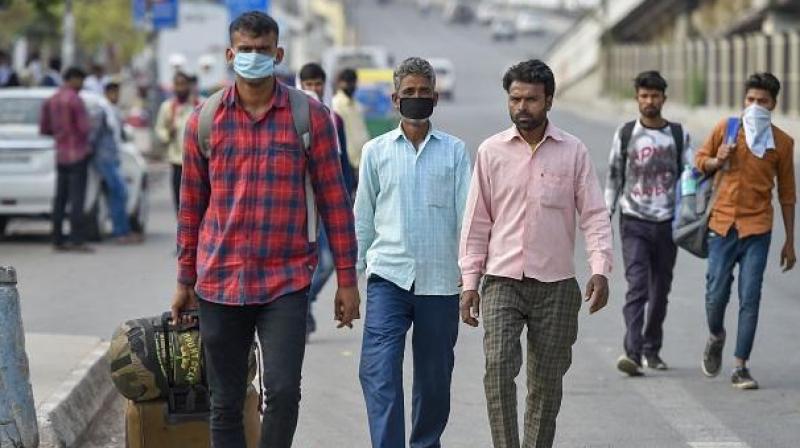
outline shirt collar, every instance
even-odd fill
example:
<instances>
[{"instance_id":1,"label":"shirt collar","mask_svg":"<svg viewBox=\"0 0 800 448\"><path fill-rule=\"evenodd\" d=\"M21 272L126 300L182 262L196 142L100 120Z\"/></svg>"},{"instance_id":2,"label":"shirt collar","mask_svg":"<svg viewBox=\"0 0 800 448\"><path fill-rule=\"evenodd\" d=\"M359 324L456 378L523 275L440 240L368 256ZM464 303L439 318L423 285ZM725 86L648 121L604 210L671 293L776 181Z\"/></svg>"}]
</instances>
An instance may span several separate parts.
<instances>
[{"instance_id":1,"label":"shirt collar","mask_svg":"<svg viewBox=\"0 0 800 448\"><path fill-rule=\"evenodd\" d=\"M563 142L564 140L563 132L548 119L548 123L543 137L542 142L550 138L557 142ZM521 135L515 124L505 131L501 139L506 142L510 142L517 138L527 143Z\"/></svg>"},{"instance_id":2,"label":"shirt collar","mask_svg":"<svg viewBox=\"0 0 800 448\"><path fill-rule=\"evenodd\" d=\"M272 107L275 108L283 108L289 106L289 101L288 92L281 82L276 79L275 83ZM235 83L228 87L223 95L223 104L227 107L232 107L236 105L238 99L238 95L236 91L236 85Z\"/></svg>"},{"instance_id":3,"label":"shirt collar","mask_svg":"<svg viewBox=\"0 0 800 448\"><path fill-rule=\"evenodd\" d=\"M389 137L391 141L396 141L401 138L407 138L404 133L402 129L402 121L395 129L389 132ZM434 138L438 140L442 140L442 136L440 131L436 130L431 121L428 133L423 141L423 142L427 142L430 138Z\"/></svg>"}]
</instances>

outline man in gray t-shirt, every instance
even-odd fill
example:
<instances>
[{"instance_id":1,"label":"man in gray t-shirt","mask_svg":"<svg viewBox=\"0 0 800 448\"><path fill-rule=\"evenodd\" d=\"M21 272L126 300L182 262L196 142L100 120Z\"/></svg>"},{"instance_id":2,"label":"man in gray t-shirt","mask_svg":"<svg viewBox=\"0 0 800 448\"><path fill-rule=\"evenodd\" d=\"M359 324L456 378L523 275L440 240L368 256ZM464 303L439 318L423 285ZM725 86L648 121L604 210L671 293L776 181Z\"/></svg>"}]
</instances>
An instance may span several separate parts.
<instances>
[{"instance_id":1,"label":"man in gray t-shirt","mask_svg":"<svg viewBox=\"0 0 800 448\"><path fill-rule=\"evenodd\" d=\"M625 353L617 362L618 369L631 376L642 375L642 363L653 369L663 370L668 367L659 355L663 339L663 327L677 250L672 240L671 227L676 198L676 186L684 166L692 164L692 151L690 137L679 124L669 122L662 117L661 111L665 101L667 84L657 71L648 71L640 74L635 80L636 96L641 114L638 120L624 124L616 131L612 146L605 192L606 203L611 214L620 209L620 230L628 289L623 312L627 329L624 343Z\"/></svg>"}]
</instances>

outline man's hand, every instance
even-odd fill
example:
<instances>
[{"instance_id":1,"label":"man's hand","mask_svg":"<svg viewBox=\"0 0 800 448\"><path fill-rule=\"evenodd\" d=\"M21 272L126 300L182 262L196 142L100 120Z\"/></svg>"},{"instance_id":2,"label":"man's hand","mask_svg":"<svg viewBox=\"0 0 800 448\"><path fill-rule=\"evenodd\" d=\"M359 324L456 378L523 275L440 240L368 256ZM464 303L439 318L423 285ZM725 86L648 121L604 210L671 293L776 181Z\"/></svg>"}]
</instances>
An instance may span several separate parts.
<instances>
[{"instance_id":1,"label":"man's hand","mask_svg":"<svg viewBox=\"0 0 800 448\"><path fill-rule=\"evenodd\" d=\"M181 313L192 310L197 310L199 305L197 296L192 286L181 284L179 283L175 294L173 300L171 308L172 320L174 324L178 324L181 317ZM183 323L190 323L191 318L188 316L183 316Z\"/></svg>"},{"instance_id":2,"label":"man's hand","mask_svg":"<svg viewBox=\"0 0 800 448\"><path fill-rule=\"evenodd\" d=\"M607 305L609 294L608 279L602 275L596 274L591 277L587 285L585 301L589 303L589 311L591 315L603 308Z\"/></svg>"},{"instance_id":3,"label":"man's hand","mask_svg":"<svg viewBox=\"0 0 800 448\"><path fill-rule=\"evenodd\" d=\"M730 154L735 150L735 145L723 143L719 146L716 154L716 158L720 164L726 161L730 156Z\"/></svg>"},{"instance_id":4,"label":"man's hand","mask_svg":"<svg viewBox=\"0 0 800 448\"><path fill-rule=\"evenodd\" d=\"M335 296L334 309L335 314L334 316L335 320L340 321L336 328L341 328L345 326L352 328L352 321L360 318L360 294L356 285L351 287L342 287L338 288Z\"/></svg>"},{"instance_id":5,"label":"man's hand","mask_svg":"<svg viewBox=\"0 0 800 448\"><path fill-rule=\"evenodd\" d=\"M787 241L784 245L781 252L781 260L780 265L783 269L783 273L793 269L796 262L795 249L792 241Z\"/></svg>"},{"instance_id":6,"label":"man's hand","mask_svg":"<svg viewBox=\"0 0 800 448\"><path fill-rule=\"evenodd\" d=\"M480 315L480 296L478 292L474 290L470 290L468 291L463 291L460 304L460 310L462 321L468 325L476 328L479 324L478 318Z\"/></svg>"}]
</instances>

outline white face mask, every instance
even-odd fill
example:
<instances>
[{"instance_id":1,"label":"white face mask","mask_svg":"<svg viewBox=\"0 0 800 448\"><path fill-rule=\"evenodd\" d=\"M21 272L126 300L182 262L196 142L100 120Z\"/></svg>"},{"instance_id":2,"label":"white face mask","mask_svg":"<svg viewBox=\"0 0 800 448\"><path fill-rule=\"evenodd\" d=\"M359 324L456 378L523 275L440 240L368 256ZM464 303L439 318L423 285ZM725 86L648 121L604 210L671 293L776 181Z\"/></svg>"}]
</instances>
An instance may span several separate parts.
<instances>
[{"instance_id":1,"label":"white face mask","mask_svg":"<svg viewBox=\"0 0 800 448\"><path fill-rule=\"evenodd\" d=\"M753 154L762 159L766 151L775 147L771 124L771 112L767 109L756 104L752 104L746 108L743 113L742 120L747 145Z\"/></svg>"}]
</instances>

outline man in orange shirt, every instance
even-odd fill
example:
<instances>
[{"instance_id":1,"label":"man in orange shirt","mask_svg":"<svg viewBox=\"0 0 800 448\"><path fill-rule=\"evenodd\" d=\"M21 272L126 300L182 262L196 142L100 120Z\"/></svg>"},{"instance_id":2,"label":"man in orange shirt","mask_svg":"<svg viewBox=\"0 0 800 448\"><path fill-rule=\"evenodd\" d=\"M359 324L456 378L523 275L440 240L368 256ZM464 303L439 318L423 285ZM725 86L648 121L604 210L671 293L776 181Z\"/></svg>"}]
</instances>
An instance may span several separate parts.
<instances>
[{"instance_id":1,"label":"man in orange shirt","mask_svg":"<svg viewBox=\"0 0 800 448\"><path fill-rule=\"evenodd\" d=\"M781 254L781 266L785 272L793 268L796 260L794 245L794 216L796 197L793 157L794 140L771 122L771 113L775 108L780 86L778 79L770 73L757 73L748 77L741 124L734 143L724 141L727 119L719 122L697 154L695 160L696 168L708 174L718 173L718 189L709 224L709 253L706 292L706 309L710 335L704 353L702 368L706 376L713 377L720 373L722 351L725 341L724 314L730 296L734 266L739 263L739 316L732 385L740 389L757 389L759 384L750 375L747 365L754 339L757 324L763 276L766 267L773 219L772 192L777 178L779 200L785 228L786 238Z\"/></svg>"}]
</instances>

